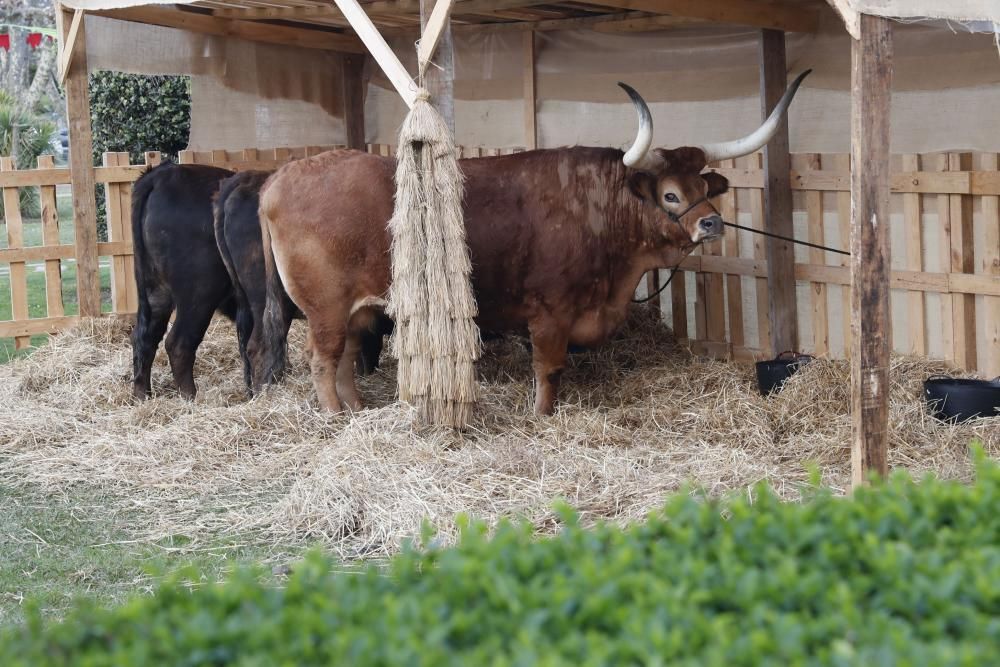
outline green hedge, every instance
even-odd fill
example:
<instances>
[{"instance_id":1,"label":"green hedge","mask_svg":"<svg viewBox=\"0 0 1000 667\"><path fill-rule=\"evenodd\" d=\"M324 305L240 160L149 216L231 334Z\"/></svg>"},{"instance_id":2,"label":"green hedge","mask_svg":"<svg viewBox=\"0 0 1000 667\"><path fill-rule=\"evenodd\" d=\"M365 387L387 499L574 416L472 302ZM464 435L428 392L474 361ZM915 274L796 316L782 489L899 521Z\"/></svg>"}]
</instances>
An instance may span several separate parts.
<instances>
[{"instance_id":1,"label":"green hedge","mask_svg":"<svg viewBox=\"0 0 1000 667\"><path fill-rule=\"evenodd\" d=\"M820 492L803 504L782 503L761 487L755 503L706 501L681 494L647 521L624 531L606 525L586 531L565 515L566 528L555 538L538 540L527 525L502 525L490 539L481 524L471 524L457 548L410 550L393 560L389 569L337 574L327 559L315 553L298 566L282 589L261 583L259 573L239 572L227 582L190 591L174 582L117 610L79 610L62 623L46 624L37 618L0 636L0 664L9 665L436 665L993 665L1000 655L1000 467L980 459L976 485L926 480L916 484L900 476L845 500Z\"/></svg>"}]
</instances>

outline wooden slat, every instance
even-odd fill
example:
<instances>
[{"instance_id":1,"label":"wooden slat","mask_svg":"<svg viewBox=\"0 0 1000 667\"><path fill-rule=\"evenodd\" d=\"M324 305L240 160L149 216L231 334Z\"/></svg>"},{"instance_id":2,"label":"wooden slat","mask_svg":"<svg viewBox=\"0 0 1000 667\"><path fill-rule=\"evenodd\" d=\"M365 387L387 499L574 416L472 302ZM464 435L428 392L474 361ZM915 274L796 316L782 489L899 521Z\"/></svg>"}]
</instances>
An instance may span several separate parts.
<instances>
[{"instance_id":1,"label":"wooden slat","mask_svg":"<svg viewBox=\"0 0 1000 667\"><path fill-rule=\"evenodd\" d=\"M745 339L743 311L742 279L739 275L727 274L725 278L726 296L729 324L729 340L735 348L745 346ZM720 197L719 210L724 220L734 222L738 220L737 193L733 188ZM723 255L730 257L740 257L740 238L738 230L729 230L725 233ZM734 160L725 160L722 166L730 166L734 165Z\"/></svg>"},{"instance_id":2,"label":"wooden slat","mask_svg":"<svg viewBox=\"0 0 1000 667\"><path fill-rule=\"evenodd\" d=\"M647 297L651 297L661 287L661 273L658 269L654 269L646 274L646 291ZM652 298L648 305L660 318L662 311L661 302L662 294Z\"/></svg>"},{"instance_id":3,"label":"wooden slat","mask_svg":"<svg viewBox=\"0 0 1000 667\"><path fill-rule=\"evenodd\" d=\"M838 193L836 198L840 244L840 249L849 249L851 245L851 196L849 191ZM851 319L851 297L849 287L841 288L842 310L841 322L843 342L843 353L845 358L850 359L852 344ZM836 169L849 174L850 170L851 156L847 154L839 154L834 157ZM850 258L839 254L841 265L846 268L850 266Z\"/></svg>"},{"instance_id":4,"label":"wooden slat","mask_svg":"<svg viewBox=\"0 0 1000 667\"><path fill-rule=\"evenodd\" d=\"M0 338L13 337L17 339L26 338L30 341L30 336L48 333L58 333L79 321L77 317L60 316L62 317L55 317L40 318L10 321L0 321Z\"/></svg>"},{"instance_id":5,"label":"wooden slat","mask_svg":"<svg viewBox=\"0 0 1000 667\"><path fill-rule=\"evenodd\" d=\"M522 63L524 130L525 145L528 150L536 149L537 145L536 87L535 54L535 34L532 30L523 34L523 52Z\"/></svg>"},{"instance_id":6,"label":"wooden slat","mask_svg":"<svg viewBox=\"0 0 1000 667\"><path fill-rule=\"evenodd\" d=\"M865 484L871 471L885 477L888 473L888 447L889 367L891 348L889 174L889 127L892 75L892 27L889 19L862 15L860 22L860 40L852 40L852 121L851 262L852 296L851 320L855 335L851 359L853 440L852 447L852 482L855 487Z\"/></svg>"},{"instance_id":7,"label":"wooden slat","mask_svg":"<svg viewBox=\"0 0 1000 667\"><path fill-rule=\"evenodd\" d=\"M709 273L704 275L704 287L706 330L705 340L715 343L726 342L725 283L725 278L723 274L717 273ZM723 248L723 239L702 245L703 256L721 256ZM716 206L720 206L719 202L715 202ZM715 350L721 349L716 346Z\"/></svg>"},{"instance_id":8,"label":"wooden slat","mask_svg":"<svg viewBox=\"0 0 1000 667\"><path fill-rule=\"evenodd\" d=\"M769 296L768 283L767 277L757 278L755 282L756 298L756 312L758 339L758 348L768 353L775 353L771 344ZM764 194L762 190L756 190L749 193L750 197L752 222L751 226L755 229L763 229L765 225L764 218ZM761 262L765 269L767 260L766 237L759 235L753 235L753 257ZM746 158L747 162L751 168L760 169L762 156L757 153Z\"/></svg>"},{"instance_id":9,"label":"wooden slat","mask_svg":"<svg viewBox=\"0 0 1000 667\"><path fill-rule=\"evenodd\" d=\"M951 268L952 273L973 273L975 269L972 199L967 195L950 195L949 199L950 217L950 228ZM954 362L962 368L973 369L977 366L975 298L971 295L953 296L952 305L955 352ZM972 158L971 153L949 154L949 170L971 170Z\"/></svg>"},{"instance_id":10,"label":"wooden slat","mask_svg":"<svg viewBox=\"0 0 1000 667\"><path fill-rule=\"evenodd\" d=\"M820 356L830 355L829 334L829 323L826 282L809 282L810 288L811 319L813 334L813 354ZM806 191L804 195L807 218L809 242L825 246L825 235L823 213L823 193L819 191ZM819 154L794 155L794 159L809 169L821 169L821 158ZM826 265L826 253L821 249L809 248L810 263L816 265Z\"/></svg>"},{"instance_id":11,"label":"wooden slat","mask_svg":"<svg viewBox=\"0 0 1000 667\"><path fill-rule=\"evenodd\" d=\"M922 195L918 193L903 193L904 227L906 246L906 269L919 272L923 270L922 211ZM927 355L927 349L924 295L918 291L908 293L907 302L908 324L906 328L909 333L909 353L917 355ZM902 157L903 168L909 172L920 172L920 155L908 154Z\"/></svg>"},{"instance_id":12,"label":"wooden slat","mask_svg":"<svg viewBox=\"0 0 1000 667\"><path fill-rule=\"evenodd\" d=\"M688 334L687 298L686 291L686 273L682 270L678 270L675 274L670 285L672 312L672 326L675 337L679 340L688 340Z\"/></svg>"},{"instance_id":13,"label":"wooden slat","mask_svg":"<svg viewBox=\"0 0 1000 667\"><path fill-rule=\"evenodd\" d=\"M707 341L707 324L706 281L708 276L705 273L699 272L695 274L695 301L694 305L695 317L695 342L701 343Z\"/></svg>"},{"instance_id":14,"label":"wooden slat","mask_svg":"<svg viewBox=\"0 0 1000 667\"><path fill-rule=\"evenodd\" d=\"M58 211L56 186L41 186L39 188L41 211L43 246L56 246L60 244ZM61 262L57 259L50 259L45 261L46 294L46 313L48 317L58 317L64 315L64 305L62 293ZM48 169L54 166L53 156L43 155L38 158L37 164L40 169Z\"/></svg>"},{"instance_id":15,"label":"wooden slat","mask_svg":"<svg viewBox=\"0 0 1000 667\"><path fill-rule=\"evenodd\" d=\"M120 184L113 183L107 185L105 192L107 227L110 241L121 241L124 234L125 227L121 202ZM111 276L112 310L116 312L126 312L128 290L126 281L124 256L113 256L111 263ZM104 166L119 166L119 153L107 152L102 157ZM126 153L126 165L128 161Z\"/></svg>"},{"instance_id":16,"label":"wooden slat","mask_svg":"<svg viewBox=\"0 0 1000 667\"><path fill-rule=\"evenodd\" d=\"M1000 196L984 196L982 200L982 209L984 232L984 246L982 256L982 272L985 277L991 278L994 285L1000 286ZM1000 376L1000 295L984 297L983 303L984 337L985 353L980 361L980 370L988 377ZM983 155L983 169L996 171L999 167L997 153Z\"/></svg>"},{"instance_id":17,"label":"wooden slat","mask_svg":"<svg viewBox=\"0 0 1000 667\"><path fill-rule=\"evenodd\" d=\"M21 261L12 261L9 265L9 271L12 317L13 321L21 321L28 320L29 316L27 293L27 276L25 263ZM2 194L7 234L8 248L15 250L23 248L23 228L19 197L19 190L15 188L3 188ZM30 336L15 336L15 349L20 350L30 347ZM15 169L12 158L3 156L0 160L0 171L11 171Z\"/></svg>"}]
</instances>

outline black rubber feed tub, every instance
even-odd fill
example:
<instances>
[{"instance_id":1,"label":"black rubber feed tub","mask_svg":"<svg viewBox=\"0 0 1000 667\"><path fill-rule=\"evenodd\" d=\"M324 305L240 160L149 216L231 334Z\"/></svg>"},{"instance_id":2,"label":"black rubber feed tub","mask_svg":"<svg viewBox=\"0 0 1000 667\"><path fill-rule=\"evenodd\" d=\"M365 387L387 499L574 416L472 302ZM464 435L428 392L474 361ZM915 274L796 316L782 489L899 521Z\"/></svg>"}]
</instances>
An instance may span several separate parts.
<instances>
[{"instance_id":1,"label":"black rubber feed tub","mask_svg":"<svg viewBox=\"0 0 1000 667\"><path fill-rule=\"evenodd\" d=\"M813 356L787 351L780 354L775 358L771 360L760 361L756 363L756 374L760 393L765 396L778 391L782 388L786 380L802 366L813 360Z\"/></svg>"},{"instance_id":2,"label":"black rubber feed tub","mask_svg":"<svg viewBox=\"0 0 1000 667\"><path fill-rule=\"evenodd\" d=\"M954 378L936 374L924 381L924 397L933 416L942 421L964 422L977 417L1000 417L1000 377L991 381L987 380Z\"/></svg>"}]
</instances>

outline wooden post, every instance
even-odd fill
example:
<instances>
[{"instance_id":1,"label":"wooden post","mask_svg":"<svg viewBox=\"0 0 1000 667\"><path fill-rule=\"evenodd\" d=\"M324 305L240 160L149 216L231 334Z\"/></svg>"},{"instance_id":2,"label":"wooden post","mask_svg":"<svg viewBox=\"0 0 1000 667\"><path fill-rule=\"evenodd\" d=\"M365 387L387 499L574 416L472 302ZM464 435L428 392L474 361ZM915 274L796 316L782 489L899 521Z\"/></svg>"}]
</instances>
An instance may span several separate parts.
<instances>
[{"instance_id":1,"label":"wooden post","mask_svg":"<svg viewBox=\"0 0 1000 667\"><path fill-rule=\"evenodd\" d=\"M812 352L817 356L828 356L830 351L827 300L827 284L822 282L810 282L813 339ZM809 242L819 245L825 245L823 210L823 192L816 190L808 190L804 194L808 223ZM795 157L801 169L820 170L822 166L821 156L817 154L809 154ZM826 265L826 251L815 248L809 248L809 263L815 265Z\"/></svg>"},{"instance_id":2,"label":"wooden post","mask_svg":"<svg viewBox=\"0 0 1000 667\"><path fill-rule=\"evenodd\" d=\"M647 273L646 278L646 283L647 297L652 295L661 287L661 278L659 269L655 269ZM659 318L662 312L661 305L662 294L654 298L649 303L649 307L656 312Z\"/></svg>"},{"instance_id":3,"label":"wooden post","mask_svg":"<svg viewBox=\"0 0 1000 667\"><path fill-rule=\"evenodd\" d=\"M743 310L742 279L741 275L735 274L726 274L726 284L727 302L729 325L729 340L734 350L745 348L745 339ZM730 188L722 197L719 210L725 221L738 222L737 195L734 188ZM734 230L724 235L724 255L730 257L741 257L739 230ZM735 161L730 159L723 162L720 167L735 168Z\"/></svg>"},{"instance_id":4,"label":"wooden post","mask_svg":"<svg viewBox=\"0 0 1000 667\"><path fill-rule=\"evenodd\" d=\"M523 36L523 65L524 107L525 149L532 150L537 148L536 88L535 55L535 31L526 31Z\"/></svg>"},{"instance_id":5,"label":"wooden post","mask_svg":"<svg viewBox=\"0 0 1000 667\"><path fill-rule=\"evenodd\" d=\"M431 64L428 66L423 84L431 96L431 102L444 119L454 136L455 132L454 99L453 91L454 77L454 57L451 22L449 17L441 33L435 53L431 57ZM435 0L420 0L421 30L425 28L436 3Z\"/></svg>"},{"instance_id":6,"label":"wooden post","mask_svg":"<svg viewBox=\"0 0 1000 667\"><path fill-rule=\"evenodd\" d=\"M766 243L768 267L769 318L772 349L779 353L785 350L799 350L797 318L794 247L791 243L768 237ZM764 198L765 230L789 237L793 237L792 204L788 127L786 116L774 137L764 148L765 193ZM767 118L784 93L787 83L785 36L783 31L765 29L761 31L760 50L760 77L762 118Z\"/></svg>"},{"instance_id":7,"label":"wooden post","mask_svg":"<svg viewBox=\"0 0 1000 667\"><path fill-rule=\"evenodd\" d=\"M364 150L365 144L365 120L364 105L365 93L363 76L364 57L360 55L344 55L342 59L342 93L344 101L344 110L346 141L348 148Z\"/></svg>"},{"instance_id":8,"label":"wooden post","mask_svg":"<svg viewBox=\"0 0 1000 667\"><path fill-rule=\"evenodd\" d=\"M80 21L78 28L78 35L71 45L72 53L63 54L69 63L68 70L64 73L69 137L69 165L71 178L79 311L81 317L99 316L101 309L100 280L97 247L97 229L95 187L86 46L85 21ZM59 7L61 35L65 45L67 39L73 12Z\"/></svg>"},{"instance_id":9,"label":"wooden post","mask_svg":"<svg viewBox=\"0 0 1000 667\"><path fill-rule=\"evenodd\" d=\"M887 476L889 369L891 345L889 185L889 140L893 51L891 25L888 19L863 14L860 19L860 39L852 41L852 126L851 217L852 352L851 359L853 433L852 458L852 480L855 487L864 483L870 470Z\"/></svg>"}]
</instances>

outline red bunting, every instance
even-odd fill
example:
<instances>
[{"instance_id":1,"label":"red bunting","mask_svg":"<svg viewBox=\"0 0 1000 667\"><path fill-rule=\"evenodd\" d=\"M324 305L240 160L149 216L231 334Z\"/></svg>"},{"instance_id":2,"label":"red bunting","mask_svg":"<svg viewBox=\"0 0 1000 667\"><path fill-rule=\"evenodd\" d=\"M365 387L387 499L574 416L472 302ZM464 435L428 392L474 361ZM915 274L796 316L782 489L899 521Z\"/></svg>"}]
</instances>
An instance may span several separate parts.
<instances>
[{"instance_id":1,"label":"red bunting","mask_svg":"<svg viewBox=\"0 0 1000 667\"><path fill-rule=\"evenodd\" d=\"M26 39L27 44L34 49L41 45L42 34L36 32L34 33L29 33Z\"/></svg>"},{"instance_id":2,"label":"red bunting","mask_svg":"<svg viewBox=\"0 0 1000 667\"><path fill-rule=\"evenodd\" d=\"M9 51L10 45L10 34L2 34L0 37L0 45L5 51Z\"/></svg>"}]
</instances>

